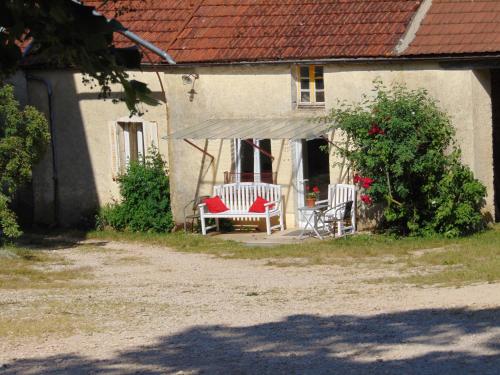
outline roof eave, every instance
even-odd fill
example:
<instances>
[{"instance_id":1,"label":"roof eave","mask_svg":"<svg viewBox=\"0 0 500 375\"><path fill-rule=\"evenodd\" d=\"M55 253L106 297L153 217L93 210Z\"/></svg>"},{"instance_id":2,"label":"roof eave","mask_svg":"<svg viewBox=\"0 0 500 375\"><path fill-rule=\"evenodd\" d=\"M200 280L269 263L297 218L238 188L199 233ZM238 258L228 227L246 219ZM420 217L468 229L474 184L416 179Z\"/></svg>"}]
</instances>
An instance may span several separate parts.
<instances>
[{"instance_id":1,"label":"roof eave","mask_svg":"<svg viewBox=\"0 0 500 375\"><path fill-rule=\"evenodd\" d=\"M408 55L369 57L342 57L320 58L296 59L270 60L252 60L230 61L215 61L193 62L178 62L174 67L182 68L191 67L218 66L247 65L269 65L292 64L316 64L339 63L351 63L358 64L379 62L388 63L417 62L447 62L493 60L500 59L500 51L493 53L456 54L446 54ZM160 66L168 66L164 64L141 63L143 67Z\"/></svg>"}]
</instances>

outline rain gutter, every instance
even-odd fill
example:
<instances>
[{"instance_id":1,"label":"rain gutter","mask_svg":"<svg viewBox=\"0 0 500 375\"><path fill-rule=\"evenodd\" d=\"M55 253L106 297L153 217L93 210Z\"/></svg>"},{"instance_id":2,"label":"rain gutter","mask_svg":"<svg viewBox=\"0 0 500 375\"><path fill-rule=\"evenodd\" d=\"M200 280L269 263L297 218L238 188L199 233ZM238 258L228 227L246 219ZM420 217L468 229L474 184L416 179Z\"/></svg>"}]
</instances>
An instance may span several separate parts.
<instances>
[{"instance_id":1,"label":"rain gutter","mask_svg":"<svg viewBox=\"0 0 500 375\"><path fill-rule=\"evenodd\" d=\"M172 57L166 52L159 48L153 44L143 39L136 34L124 28L123 30L115 30L130 40L134 42L139 44L157 55L161 57L171 65L175 65L176 64ZM101 13L94 9L92 12L94 16L98 17L102 17L106 19L108 23L112 21L107 18ZM71 0L72 2L80 5L84 5L78 0Z\"/></svg>"},{"instance_id":2,"label":"rain gutter","mask_svg":"<svg viewBox=\"0 0 500 375\"><path fill-rule=\"evenodd\" d=\"M136 34L125 28L122 30L115 31L121 34L130 40L140 45L154 53L159 56L166 61L171 65L175 65L176 63L172 57L165 51L164 51L153 44L143 39ZM33 45L33 41L32 40L23 53L23 59L27 56L31 50ZM94 9L92 13L97 17L102 17L106 19L108 23L112 21ZM80 2L82 1L74 0L70 0L74 3L80 5L85 5Z\"/></svg>"},{"instance_id":3,"label":"rain gutter","mask_svg":"<svg viewBox=\"0 0 500 375\"><path fill-rule=\"evenodd\" d=\"M306 65L313 64L342 63L356 64L377 63L397 64L411 62L435 62L439 63L456 62L475 62L481 60L489 61L494 60L500 61L500 54L496 53L491 55L450 55L416 55L385 57L368 57L346 58L329 58L307 59L297 59L242 61L207 62L193 63L176 63L174 67L183 68L221 66L256 65L269 65L292 64L302 64ZM142 63L142 67L148 67L152 64Z\"/></svg>"}]
</instances>

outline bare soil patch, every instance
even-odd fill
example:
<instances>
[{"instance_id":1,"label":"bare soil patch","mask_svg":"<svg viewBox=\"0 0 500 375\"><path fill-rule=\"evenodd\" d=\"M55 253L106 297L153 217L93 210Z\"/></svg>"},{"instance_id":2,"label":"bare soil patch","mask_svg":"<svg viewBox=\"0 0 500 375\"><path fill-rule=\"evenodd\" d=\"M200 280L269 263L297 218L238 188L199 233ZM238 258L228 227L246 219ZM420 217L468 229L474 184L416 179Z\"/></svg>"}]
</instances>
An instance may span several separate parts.
<instances>
[{"instance_id":1,"label":"bare soil patch","mask_svg":"<svg viewBox=\"0 0 500 375\"><path fill-rule=\"evenodd\" d=\"M455 288L417 287L396 283L372 283L373 280L393 277L405 272L396 264L373 267L366 263L341 265L319 265L289 264L285 267L270 264L269 259L222 259L210 255L175 252L165 247L116 242L87 241L73 246L61 246L54 253L62 260L55 266L58 272L73 269L87 271L55 288L22 288L0 289L0 373L12 374L69 373L177 373L188 374L215 373L256 374L275 373L319 374L323 373L378 374L455 374L460 373L496 374L500 365L500 283L480 284Z\"/></svg>"}]
</instances>

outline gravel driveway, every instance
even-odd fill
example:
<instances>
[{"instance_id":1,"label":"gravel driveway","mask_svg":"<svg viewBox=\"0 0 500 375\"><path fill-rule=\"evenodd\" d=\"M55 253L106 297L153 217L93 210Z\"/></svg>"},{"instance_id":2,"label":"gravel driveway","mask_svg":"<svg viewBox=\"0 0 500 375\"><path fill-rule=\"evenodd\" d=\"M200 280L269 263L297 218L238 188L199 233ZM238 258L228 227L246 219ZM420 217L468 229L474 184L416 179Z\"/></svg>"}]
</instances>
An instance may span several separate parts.
<instances>
[{"instance_id":1,"label":"gravel driveway","mask_svg":"<svg viewBox=\"0 0 500 375\"><path fill-rule=\"evenodd\" d=\"M500 284L484 284L458 288L420 288L391 284L369 283L370 279L380 277L380 271L357 266L270 267L264 261L226 260L203 255L178 253L168 249L143 245L105 242L86 244L88 249L62 249L57 252L76 265L92 269L92 277L81 286L58 290L0 290L0 314L15 316L19 309L40 306L33 310L34 319L42 321L52 314L65 314L82 322L82 328L70 335L46 334L34 338L0 339L0 373L9 374L71 373L146 374L434 374L500 374Z\"/></svg>"}]
</instances>

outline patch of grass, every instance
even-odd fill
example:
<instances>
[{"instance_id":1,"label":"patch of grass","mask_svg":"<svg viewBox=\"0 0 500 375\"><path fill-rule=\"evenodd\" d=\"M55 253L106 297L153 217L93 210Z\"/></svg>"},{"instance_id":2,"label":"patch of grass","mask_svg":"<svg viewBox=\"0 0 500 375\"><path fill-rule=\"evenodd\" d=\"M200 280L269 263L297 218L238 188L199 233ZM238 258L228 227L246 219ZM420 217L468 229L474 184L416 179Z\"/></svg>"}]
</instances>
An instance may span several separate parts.
<instances>
[{"instance_id":1,"label":"patch of grass","mask_svg":"<svg viewBox=\"0 0 500 375\"><path fill-rule=\"evenodd\" d=\"M25 249L26 248L7 247L0 249L0 289L30 289L67 287L69 282L83 277L87 275L87 269L81 268L76 269L67 267L70 264L63 258L45 251Z\"/></svg>"},{"instance_id":2,"label":"patch of grass","mask_svg":"<svg viewBox=\"0 0 500 375\"><path fill-rule=\"evenodd\" d=\"M152 303L145 301L137 301L126 298L117 300L97 297L89 298L88 293L79 293L83 290L79 289L75 292L49 293L42 294L17 302L0 303L0 337L12 340L24 340L29 337L35 339L51 337L56 338L66 337L80 333L91 333L104 332L110 327L120 326L124 329L131 326L139 326L151 316L161 314L165 314L171 312L171 306L167 303Z\"/></svg>"},{"instance_id":3,"label":"patch of grass","mask_svg":"<svg viewBox=\"0 0 500 375\"><path fill-rule=\"evenodd\" d=\"M119 258L111 257L107 257L103 264L106 265L150 265L151 263L149 260L143 257L137 256L124 256Z\"/></svg>"},{"instance_id":4,"label":"patch of grass","mask_svg":"<svg viewBox=\"0 0 500 375\"><path fill-rule=\"evenodd\" d=\"M447 247L443 250L435 252L427 252L421 256L411 260L418 266L437 266L440 271L409 276L402 279L402 280L413 284L424 285L438 284L452 286L460 286L468 283L481 282L487 282L491 283L500 281L500 231L498 226L496 229L484 234L478 235L464 239L457 244Z\"/></svg>"},{"instance_id":5,"label":"patch of grass","mask_svg":"<svg viewBox=\"0 0 500 375\"><path fill-rule=\"evenodd\" d=\"M495 282L500 280L500 225L496 225L492 229L469 237L452 239L440 237L432 238L397 238L381 235L359 235L336 240L310 241L298 244L290 244L271 247L253 247L240 243L184 233L164 234L115 232L109 231L88 233L89 238L117 241L138 242L173 248L178 251L192 253L204 253L227 259L263 259L268 260L267 264L281 267L290 266L330 265L349 266L362 263L370 267L391 267L398 266L403 270L417 268L425 270L419 274L408 276L407 272L394 280L416 284L434 284L457 285L474 282Z\"/></svg>"},{"instance_id":6,"label":"patch of grass","mask_svg":"<svg viewBox=\"0 0 500 375\"><path fill-rule=\"evenodd\" d=\"M310 260L312 264L329 264L337 258L341 257L354 259L358 258L377 257L383 255L407 255L418 249L443 246L449 240L443 239L396 239L391 237L374 235L366 235L352 236L345 239L337 240L309 241L298 244L287 244L270 247L256 246L249 246L241 243L197 235L180 233L168 234L119 232L109 231L96 231L88 233L88 238L118 241L146 243L160 246L169 247L182 252L195 253L203 253L229 259L268 259L303 258Z\"/></svg>"},{"instance_id":7,"label":"patch of grass","mask_svg":"<svg viewBox=\"0 0 500 375\"><path fill-rule=\"evenodd\" d=\"M0 337L13 338L38 338L46 336L66 337L82 331L89 331L93 330L93 326L89 323L83 324L80 317L69 315L57 314L40 317L26 317L20 320L18 317L10 318L0 318Z\"/></svg>"}]
</instances>

